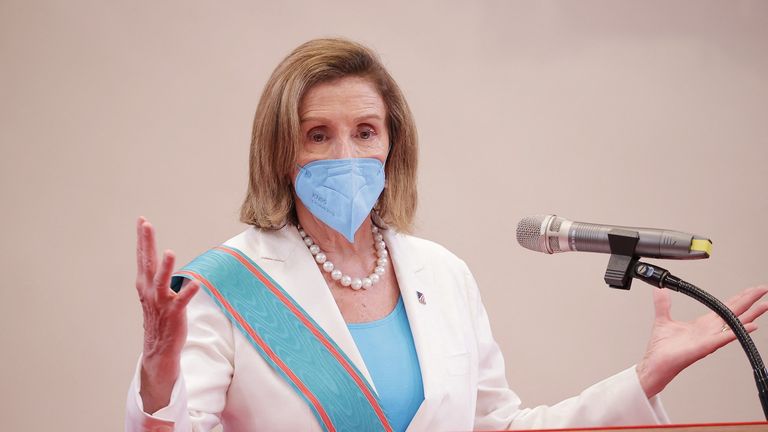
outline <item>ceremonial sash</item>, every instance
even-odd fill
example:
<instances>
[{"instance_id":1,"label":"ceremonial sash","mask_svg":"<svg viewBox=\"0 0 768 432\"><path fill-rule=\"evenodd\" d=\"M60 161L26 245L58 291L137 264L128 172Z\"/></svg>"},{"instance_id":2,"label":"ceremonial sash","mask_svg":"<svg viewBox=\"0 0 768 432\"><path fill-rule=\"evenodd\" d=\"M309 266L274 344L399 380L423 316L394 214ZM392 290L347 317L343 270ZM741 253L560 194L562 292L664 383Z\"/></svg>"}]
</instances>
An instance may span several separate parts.
<instances>
[{"instance_id":1,"label":"ceremonial sash","mask_svg":"<svg viewBox=\"0 0 768 432\"><path fill-rule=\"evenodd\" d=\"M171 288L178 291L184 278L197 280L230 320L241 332L268 364L285 379L307 403L325 431L393 431L375 393L361 373L325 331L268 275L254 262L239 250L225 246L219 246L201 255L173 275Z\"/></svg>"}]
</instances>

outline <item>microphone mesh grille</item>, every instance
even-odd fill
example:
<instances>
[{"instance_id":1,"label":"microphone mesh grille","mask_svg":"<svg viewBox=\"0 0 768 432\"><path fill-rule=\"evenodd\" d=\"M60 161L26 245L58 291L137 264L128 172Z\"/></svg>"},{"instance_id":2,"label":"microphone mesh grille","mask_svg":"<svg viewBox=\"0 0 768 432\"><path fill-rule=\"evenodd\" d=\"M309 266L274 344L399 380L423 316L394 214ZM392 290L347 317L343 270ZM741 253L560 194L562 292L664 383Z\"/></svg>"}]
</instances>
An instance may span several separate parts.
<instances>
[{"instance_id":1,"label":"microphone mesh grille","mask_svg":"<svg viewBox=\"0 0 768 432\"><path fill-rule=\"evenodd\" d=\"M516 235L518 243L525 248L532 250L547 253L546 248L543 243L544 241L544 235L541 234L541 226L545 219L545 216L538 215L540 216L531 216L523 218L517 225Z\"/></svg>"},{"instance_id":2,"label":"microphone mesh grille","mask_svg":"<svg viewBox=\"0 0 768 432\"><path fill-rule=\"evenodd\" d=\"M563 219L558 217L555 217L549 229L550 232L559 232L563 221Z\"/></svg>"},{"instance_id":3,"label":"microphone mesh grille","mask_svg":"<svg viewBox=\"0 0 768 432\"><path fill-rule=\"evenodd\" d=\"M558 237L554 236L549 237L549 248L554 252L561 252L559 241Z\"/></svg>"}]
</instances>

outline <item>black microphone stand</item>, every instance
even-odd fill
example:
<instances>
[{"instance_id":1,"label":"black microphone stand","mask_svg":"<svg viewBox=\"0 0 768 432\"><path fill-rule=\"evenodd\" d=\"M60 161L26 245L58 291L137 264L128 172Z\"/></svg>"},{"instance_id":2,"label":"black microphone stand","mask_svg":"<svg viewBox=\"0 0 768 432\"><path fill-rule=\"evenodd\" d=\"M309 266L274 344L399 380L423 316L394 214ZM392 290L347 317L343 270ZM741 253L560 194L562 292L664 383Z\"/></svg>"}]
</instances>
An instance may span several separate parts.
<instances>
[{"instance_id":1,"label":"black microphone stand","mask_svg":"<svg viewBox=\"0 0 768 432\"><path fill-rule=\"evenodd\" d=\"M740 321L732 311L715 297L701 289L673 275L667 270L657 266L639 261L640 257L634 253L640 236L636 231L616 229L608 233L611 254L604 278L605 282L612 288L629 290L634 277L658 288L667 288L684 294L704 304L722 318L734 333L745 352L752 367L760 401L766 420L768 420L768 374L761 357L753 341Z\"/></svg>"}]
</instances>

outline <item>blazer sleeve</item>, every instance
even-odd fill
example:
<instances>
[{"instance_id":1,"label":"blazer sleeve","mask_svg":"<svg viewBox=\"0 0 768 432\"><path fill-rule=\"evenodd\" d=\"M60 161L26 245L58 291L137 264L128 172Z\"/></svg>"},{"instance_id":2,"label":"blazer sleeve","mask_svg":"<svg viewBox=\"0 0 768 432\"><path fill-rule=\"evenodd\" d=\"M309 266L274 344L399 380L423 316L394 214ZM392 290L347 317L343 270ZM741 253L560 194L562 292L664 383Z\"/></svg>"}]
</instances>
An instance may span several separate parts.
<instances>
[{"instance_id":1,"label":"blazer sleeve","mask_svg":"<svg viewBox=\"0 0 768 432\"><path fill-rule=\"evenodd\" d=\"M478 372L477 401L474 426L475 430L588 427L670 423L658 396L648 399L641 387L634 366L588 388L578 395L551 406L540 406L532 408L521 408L521 400L509 387L505 374L505 365L501 351L492 334L487 314L480 297L476 282L467 268L465 275L469 305L473 314L478 344Z\"/></svg>"},{"instance_id":2,"label":"blazer sleeve","mask_svg":"<svg viewBox=\"0 0 768 432\"><path fill-rule=\"evenodd\" d=\"M200 432L209 431L220 423L220 416L226 404L226 396L233 372L234 345L233 328L230 322L217 306L211 297L201 289L187 306L188 331L187 340L181 355L181 374L174 386L169 404L151 415L144 412L141 398L139 393L141 360L140 359L128 392L125 428L126 432L158 432L165 431L188 432Z\"/></svg>"}]
</instances>

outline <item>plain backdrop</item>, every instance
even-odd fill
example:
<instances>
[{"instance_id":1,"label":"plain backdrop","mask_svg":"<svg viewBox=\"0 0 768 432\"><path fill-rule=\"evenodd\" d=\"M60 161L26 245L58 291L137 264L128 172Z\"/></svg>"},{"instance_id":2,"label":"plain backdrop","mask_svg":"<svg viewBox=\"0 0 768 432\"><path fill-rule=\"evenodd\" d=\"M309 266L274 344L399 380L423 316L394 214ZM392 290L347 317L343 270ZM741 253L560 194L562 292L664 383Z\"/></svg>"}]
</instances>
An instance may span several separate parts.
<instances>
[{"instance_id":1,"label":"plain backdrop","mask_svg":"<svg viewBox=\"0 0 768 432\"><path fill-rule=\"evenodd\" d=\"M420 137L420 201L415 233L444 245L468 262L477 279L498 341L506 357L509 383L528 406L554 403L640 360L652 321L651 287L637 283L629 292L610 289L601 281L608 256L593 254L539 255L516 246L515 225L522 216L548 212L588 222L671 228L711 236L715 254L708 261L664 262L665 267L722 298L767 280L764 224L768 205L768 1L330 1L193 1L0 0L0 175L2 298L0 305L0 407L4 430L121 430L125 395L141 346L141 312L134 288L134 223L139 214L148 217L158 229L160 247L176 250L180 264L243 230L237 214L246 186L251 119L264 83L277 63L299 43L321 36L345 36L374 47L401 86L415 114ZM741 348L733 344L687 369L663 393L664 404L675 422L751 421L763 419L750 369ZM690 320L706 309L677 293L673 298L673 317ZM768 351L768 327L755 334L757 347Z\"/></svg>"}]
</instances>

